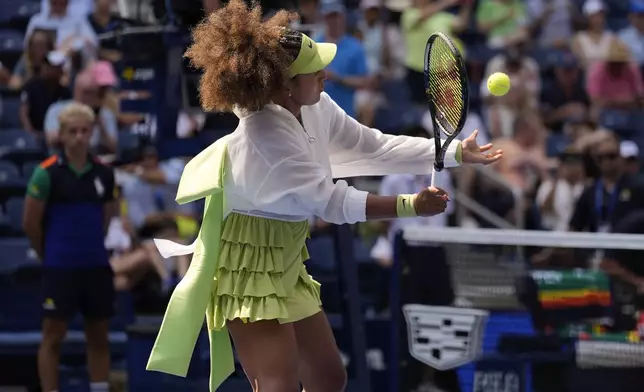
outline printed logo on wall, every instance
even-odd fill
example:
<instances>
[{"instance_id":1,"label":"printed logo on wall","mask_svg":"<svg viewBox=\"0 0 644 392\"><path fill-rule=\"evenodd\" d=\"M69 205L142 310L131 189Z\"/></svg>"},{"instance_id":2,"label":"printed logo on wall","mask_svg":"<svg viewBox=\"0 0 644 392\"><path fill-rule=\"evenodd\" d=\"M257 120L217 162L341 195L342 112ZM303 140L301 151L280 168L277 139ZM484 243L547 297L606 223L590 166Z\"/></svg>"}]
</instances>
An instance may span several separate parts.
<instances>
[{"instance_id":1,"label":"printed logo on wall","mask_svg":"<svg viewBox=\"0 0 644 392\"><path fill-rule=\"evenodd\" d=\"M409 351L412 357L438 370L448 370L465 364L474 361L481 352L482 348L482 339L488 315L486 311L474 309L449 307L439 307L416 304L404 305L403 310L407 324Z\"/></svg>"}]
</instances>

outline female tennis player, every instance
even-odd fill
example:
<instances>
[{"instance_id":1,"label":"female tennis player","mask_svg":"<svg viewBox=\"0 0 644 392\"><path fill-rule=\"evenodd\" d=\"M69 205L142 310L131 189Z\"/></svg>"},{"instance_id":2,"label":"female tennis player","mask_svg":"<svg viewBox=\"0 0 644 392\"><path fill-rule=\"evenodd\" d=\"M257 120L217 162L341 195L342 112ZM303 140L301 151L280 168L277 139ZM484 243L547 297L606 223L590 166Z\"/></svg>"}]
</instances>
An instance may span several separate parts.
<instances>
[{"instance_id":1,"label":"female tennis player","mask_svg":"<svg viewBox=\"0 0 644 392\"><path fill-rule=\"evenodd\" d=\"M260 7L247 7L243 0L231 0L225 7L209 15L193 32L194 42L185 55L202 71L200 98L205 110L233 110L240 120L237 130L207 148L186 166L176 199L181 203L206 197L206 209L198 240L189 248L161 241L157 242L164 256L194 252L189 272L174 292L147 369L185 376L205 311L211 342L211 391L215 390L233 370L229 331L238 357L255 392L299 392L301 382L307 392L335 392L344 390L346 375L332 332L321 306L318 283L306 272L308 216L314 215L334 224L361 222L370 219L437 215L445 210L448 196L442 189L426 188L413 195L382 197L357 190L341 180L334 183L332 178L400 173L431 174L434 156L434 141L422 138L386 135L364 126L345 114L324 91L324 68L332 61L336 52L335 44L317 43L304 34L285 28L296 16L284 10L262 23ZM478 146L474 135L450 147L445 162L448 167L461 163L489 164L501 159L501 151L491 152L492 145Z\"/></svg>"}]
</instances>

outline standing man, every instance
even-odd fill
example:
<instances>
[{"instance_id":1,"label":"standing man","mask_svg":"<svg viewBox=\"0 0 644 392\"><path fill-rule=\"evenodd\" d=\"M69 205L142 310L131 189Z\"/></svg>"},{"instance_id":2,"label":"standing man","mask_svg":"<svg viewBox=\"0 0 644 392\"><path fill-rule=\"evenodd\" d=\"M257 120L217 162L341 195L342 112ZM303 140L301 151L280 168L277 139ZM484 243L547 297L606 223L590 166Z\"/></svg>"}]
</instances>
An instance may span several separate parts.
<instances>
[{"instance_id":1,"label":"standing man","mask_svg":"<svg viewBox=\"0 0 644 392\"><path fill-rule=\"evenodd\" d=\"M78 103L71 103L62 110L59 117L61 152L44 161L34 172L28 186L24 214L24 230L43 263L44 309L42 340L38 355L38 368L43 392L57 392L59 388L58 372L61 346L67 331L68 321L79 311L84 316L88 366L91 384L90 392L109 392L108 379L110 364L108 335L109 319L112 315L115 298L113 276L104 242L107 227L115 211L114 194L115 183L113 171L93 158L89 152L95 117L93 110L88 106Z\"/></svg>"}]
</instances>

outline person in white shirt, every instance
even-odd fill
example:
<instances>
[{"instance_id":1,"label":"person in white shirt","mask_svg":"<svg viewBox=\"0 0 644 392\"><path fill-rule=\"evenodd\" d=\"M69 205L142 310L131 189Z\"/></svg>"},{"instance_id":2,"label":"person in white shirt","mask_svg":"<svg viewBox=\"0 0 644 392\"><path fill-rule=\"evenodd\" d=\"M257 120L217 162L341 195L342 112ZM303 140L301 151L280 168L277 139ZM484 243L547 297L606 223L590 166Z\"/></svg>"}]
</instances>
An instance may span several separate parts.
<instances>
[{"instance_id":1,"label":"person in white shirt","mask_svg":"<svg viewBox=\"0 0 644 392\"><path fill-rule=\"evenodd\" d=\"M34 29L50 30L55 33L55 40L57 49L65 52L80 51L84 51L90 53L96 50L98 43L97 37L90 25L87 19L87 14L81 14L72 12L72 8L69 0L49 0L49 6L37 14L32 16L27 27L25 37L29 37L31 33Z\"/></svg>"},{"instance_id":2,"label":"person in white shirt","mask_svg":"<svg viewBox=\"0 0 644 392\"><path fill-rule=\"evenodd\" d=\"M234 369L228 334L232 337L238 358L255 390L266 392L300 392L300 382L308 391L342 391L346 382L345 369L319 298L319 284L309 276L303 263L307 256L305 242L309 225L307 216L315 215L330 223L343 224L373 219L438 215L447 209L448 195L444 190L424 186L418 193L392 196L379 196L350 187L344 179L333 183L333 178L401 173L426 174L431 173L434 157L433 141L427 139L388 135L362 125L348 115L324 92L325 68L335 57L336 44L316 43L304 34L285 28L296 15L282 10L263 23L258 5L250 9L243 0L230 0L227 5L213 13L193 31L194 41L185 54L195 66L204 71L200 83L200 99L205 110L233 110L241 120L236 130L210 147L186 165L179 188L178 200L208 198L201 233L220 223L212 221L223 215L220 238L200 238L194 245L183 248L176 244L162 250L163 255L196 251L185 279L174 292L147 369L183 375L186 357L172 348L192 344L185 325L192 325L184 316L203 322L203 311L185 300L199 294L204 285L196 276L214 269L214 280L205 275L207 284L217 283L208 292L208 323L211 333L211 391L215 390ZM491 152L492 145L478 146L474 136L450 146L445 163L448 168L462 163L491 164L502 157L501 151ZM212 200L221 200L220 191L224 192L225 204L217 207ZM218 174L220 179L217 186L206 185ZM203 267L209 256L215 267Z\"/></svg>"},{"instance_id":3,"label":"person in white shirt","mask_svg":"<svg viewBox=\"0 0 644 392\"><path fill-rule=\"evenodd\" d=\"M536 201L541 213L542 223L543 227L549 230L560 231L568 231L568 226L577 201L584 189L585 183L583 160L582 154L577 151L569 148L562 153L559 157L559 164L556 178L547 180L542 183L537 192Z\"/></svg>"}]
</instances>

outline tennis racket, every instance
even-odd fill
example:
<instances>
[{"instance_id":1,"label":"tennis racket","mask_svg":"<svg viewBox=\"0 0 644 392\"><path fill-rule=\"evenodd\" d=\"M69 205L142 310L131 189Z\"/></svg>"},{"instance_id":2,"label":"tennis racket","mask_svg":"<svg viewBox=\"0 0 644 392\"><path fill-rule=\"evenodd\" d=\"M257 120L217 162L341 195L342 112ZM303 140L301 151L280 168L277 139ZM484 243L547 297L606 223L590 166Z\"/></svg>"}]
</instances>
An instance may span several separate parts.
<instances>
[{"instance_id":1,"label":"tennis racket","mask_svg":"<svg viewBox=\"0 0 644 392\"><path fill-rule=\"evenodd\" d=\"M440 182L437 178L439 174L444 168L444 159L449 145L458 135L462 131L467 115L469 100L467 75L462 55L448 36L440 32L431 35L427 42L425 52L425 91L432 120L435 146L435 161L431 181L431 186L439 186ZM443 142L441 138L444 133L447 137Z\"/></svg>"}]
</instances>

